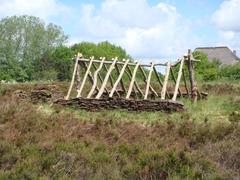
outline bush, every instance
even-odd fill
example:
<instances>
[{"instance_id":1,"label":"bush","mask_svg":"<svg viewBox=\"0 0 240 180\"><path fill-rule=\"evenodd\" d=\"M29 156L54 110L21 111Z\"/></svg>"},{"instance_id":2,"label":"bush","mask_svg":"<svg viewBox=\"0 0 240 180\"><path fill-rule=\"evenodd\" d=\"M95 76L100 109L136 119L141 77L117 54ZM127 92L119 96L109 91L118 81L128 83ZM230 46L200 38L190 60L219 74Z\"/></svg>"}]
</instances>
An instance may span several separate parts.
<instances>
[{"instance_id":1,"label":"bush","mask_svg":"<svg viewBox=\"0 0 240 180\"><path fill-rule=\"evenodd\" d=\"M220 69L220 73L219 73L221 78L226 78L234 80L239 80L240 78L240 62L236 63L238 64L224 66Z\"/></svg>"}]
</instances>

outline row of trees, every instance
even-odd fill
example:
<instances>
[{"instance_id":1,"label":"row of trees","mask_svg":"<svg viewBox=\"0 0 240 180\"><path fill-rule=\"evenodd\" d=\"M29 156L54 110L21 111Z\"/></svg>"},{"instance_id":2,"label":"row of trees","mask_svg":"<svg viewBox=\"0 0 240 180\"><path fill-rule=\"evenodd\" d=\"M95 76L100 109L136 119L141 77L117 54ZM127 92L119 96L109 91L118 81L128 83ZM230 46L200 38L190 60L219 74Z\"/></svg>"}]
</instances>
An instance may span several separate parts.
<instances>
[{"instance_id":1,"label":"row of trees","mask_svg":"<svg viewBox=\"0 0 240 180\"><path fill-rule=\"evenodd\" d=\"M84 42L68 47L63 45L66 44L68 38L64 33L61 27L58 26L51 23L46 25L41 19L31 16L15 16L11 17L6 17L0 21L0 80L11 81L18 81L20 82L36 80L68 80L71 75L73 61L71 60L78 51L88 57L93 55L97 58L103 56L110 58L117 56L121 58L129 58L126 52L120 47L118 47L107 42L103 42L98 44Z\"/></svg>"},{"instance_id":2,"label":"row of trees","mask_svg":"<svg viewBox=\"0 0 240 180\"><path fill-rule=\"evenodd\" d=\"M113 45L108 42L104 42L96 44L87 42L76 44L70 47L64 46L66 44L68 37L64 33L61 27L53 24L46 24L39 18L31 16L14 16L12 17L6 17L0 21L0 80L11 81L16 81L20 82L36 80L68 80L71 78L73 62L72 57L79 52L83 53L85 57L89 57L93 55L96 58L103 56L109 59L117 56L121 59L130 57L125 50L120 47ZM240 79L240 63L233 66L221 66L218 61L209 62L207 55L200 52L194 52L194 57L201 60L201 62L196 64L196 78L200 80L215 80L221 78Z\"/></svg>"}]
</instances>

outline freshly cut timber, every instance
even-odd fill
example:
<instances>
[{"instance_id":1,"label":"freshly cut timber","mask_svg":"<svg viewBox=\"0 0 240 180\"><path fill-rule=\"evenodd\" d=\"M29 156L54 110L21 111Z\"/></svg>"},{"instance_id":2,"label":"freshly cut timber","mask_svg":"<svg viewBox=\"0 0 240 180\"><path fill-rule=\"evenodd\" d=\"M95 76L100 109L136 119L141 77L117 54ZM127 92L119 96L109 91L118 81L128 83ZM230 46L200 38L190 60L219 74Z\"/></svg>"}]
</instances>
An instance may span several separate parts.
<instances>
[{"instance_id":1,"label":"freshly cut timber","mask_svg":"<svg viewBox=\"0 0 240 180\"><path fill-rule=\"evenodd\" d=\"M82 54L80 53L76 56L72 79L67 95L64 99L57 100L55 104L94 111L106 109L125 109L131 111L179 111L184 109L184 105L179 100L179 98L187 98L191 97L194 103L199 99L204 99L207 97L207 93L199 92L194 77L194 70L193 63L199 61L194 59L191 50L188 50L188 54L178 59L176 63L167 62L165 63L158 63L142 64L138 61L124 60L126 59L120 60L116 57L111 60L108 60L104 57L97 60L92 56L90 59L84 58ZM76 86L75 97L72 96L72 91ZM165 74L160 73L163 69L165 67Z\"/></svg>"}]
</instances>

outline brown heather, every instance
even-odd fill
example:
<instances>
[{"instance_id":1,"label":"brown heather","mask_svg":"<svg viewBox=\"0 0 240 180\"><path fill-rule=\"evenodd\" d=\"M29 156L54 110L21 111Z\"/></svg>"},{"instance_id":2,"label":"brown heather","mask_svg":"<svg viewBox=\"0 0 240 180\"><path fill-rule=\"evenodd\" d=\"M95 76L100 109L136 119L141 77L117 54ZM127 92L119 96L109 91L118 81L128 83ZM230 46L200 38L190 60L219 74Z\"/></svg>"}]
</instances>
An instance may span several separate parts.
<instances>
[{"instance_id":1,"label":"brown heather","mask_svg":"<svg viewBox=\"0 0 240 180\"><path fill-rule=\"evenodd\" d=\"M240 136L239 93L232 90L229 94L221 88L229 86L218 84L218 94L210 94L209 99L198 103L197 107L192 107L190 102L185 102L188 109L184 112L173 113L147 112L137 113L118 110L112 111L92 112L54 107L47 104L32 104L29 100L16 96L15 90L20 90L28 92L37 85L22 84L20 85L1 85L0 91L0 179L240 179ZM65 90L63 84L54 84L58 90ZM212 85L203 85L211 91ZM49 86L45 84L41 86Z\"/></svg>"}]
</instances>

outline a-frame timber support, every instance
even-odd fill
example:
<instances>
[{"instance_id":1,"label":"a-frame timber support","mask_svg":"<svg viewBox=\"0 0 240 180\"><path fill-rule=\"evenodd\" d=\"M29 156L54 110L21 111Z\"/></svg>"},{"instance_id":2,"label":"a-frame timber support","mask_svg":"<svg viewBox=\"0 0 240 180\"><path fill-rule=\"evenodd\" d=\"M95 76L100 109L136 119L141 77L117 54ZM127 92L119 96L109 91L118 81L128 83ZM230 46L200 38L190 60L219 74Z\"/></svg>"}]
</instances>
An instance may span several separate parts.
<instances>
[{"instance_id":1,"label":"a-frame timber support","mask_svg":"<svg viewBox=\"0 0 240 180\"><path fill-rule=\"evenodd\" d=\"M106 104L109 104L110 108L124 108L131 110L144 110L144 106L146 110L161 110L166 111L175 110L183 108L183 104L178 101L178 98L191 97L194 104L199 99L207 96L207 93L201 93L198 91L196 82L194 78L194 70L193 63L199 61L194 59L191 50L188 50L188 54L183 56L175 63L168 62L164 63L158 63L142 64L138 61L124 60L119 60L116 56L113 60L108 60L104 57L97 60L92 57L90 59L84 58L82 54L79 52L75 59L75 63L72 78L67 95L64 100L60 101L60 104L67 104L73 101L76 103L78 99L78 107L90 110L99 104L101 104L101 108L98 109L108 108ZM71 97L75 81L77 82L76 89L77 94L76 98ZM161 73L165 68L165 74ZM89 104L85 105L87 101ZM161 107L155 107L159 105Z\"/></svg>"}]
</instances>

